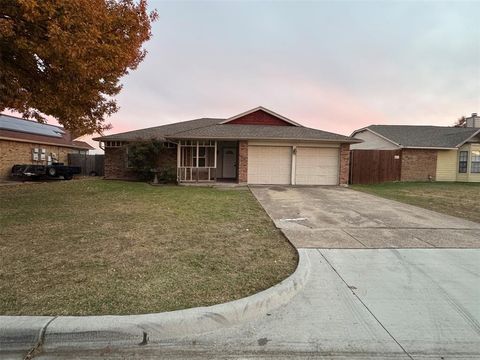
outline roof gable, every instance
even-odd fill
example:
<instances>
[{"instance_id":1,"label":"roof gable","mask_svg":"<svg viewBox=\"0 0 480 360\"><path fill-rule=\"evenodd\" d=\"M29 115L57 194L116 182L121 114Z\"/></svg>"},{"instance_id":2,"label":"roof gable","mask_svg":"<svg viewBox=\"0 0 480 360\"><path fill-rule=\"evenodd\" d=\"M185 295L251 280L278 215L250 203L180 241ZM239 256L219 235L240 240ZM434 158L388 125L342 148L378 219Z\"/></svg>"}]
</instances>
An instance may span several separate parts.
<instances>
[{"instance_id":1,"label":"roof gable","mask_svg":"<svg viewBox=\"0 0 480 360\"><path fill-rule=\"evenodd\" d=\"M301 126L301 125L293 121L270 110L260 106L256 108L250 110L234 116L222 122L221 124L231 124L254 125L282 126Z\"/></svg>"},{"instance_id":2,"label":"roof gable","mask_svg":"<svg viewBox=\"0 0 480 360\"><path fill-rule=\"evenodd\" d=\"M352 137L363 140L363 142L359 144L352 145L351 149L360 149L365 150L369 149L382 150L387 150L398 149L402 147L381 135L367 128L359 130L355 131Z\"/></svg>"}]
</instances>

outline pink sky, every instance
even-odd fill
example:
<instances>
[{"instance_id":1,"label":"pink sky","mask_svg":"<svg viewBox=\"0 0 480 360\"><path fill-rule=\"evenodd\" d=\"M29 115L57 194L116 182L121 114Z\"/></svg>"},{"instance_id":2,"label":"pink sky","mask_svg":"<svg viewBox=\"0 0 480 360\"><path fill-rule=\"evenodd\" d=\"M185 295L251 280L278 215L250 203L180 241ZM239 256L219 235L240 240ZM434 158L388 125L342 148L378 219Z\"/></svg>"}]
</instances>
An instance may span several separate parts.
<instances>
[{"instance_id":1,"label":"pink sky","mask_svg":"<svg viewBox=\"0 0 480 360\"><path fill-rule=\"evenodd\" d=\"M169 2L151 1L151 7L157 8L161 18L153 26L153 37L145 46L149 53L140 67L123 79L124 88L117 98L121 110L109 119L113 127L109 134L203 117L229 117L261 105L304 125L341 134L350 134L353 130L372 124L413 124L452 125L458 117L480 111L480 2L209 2Z\"/></svg>"}]
</instances>

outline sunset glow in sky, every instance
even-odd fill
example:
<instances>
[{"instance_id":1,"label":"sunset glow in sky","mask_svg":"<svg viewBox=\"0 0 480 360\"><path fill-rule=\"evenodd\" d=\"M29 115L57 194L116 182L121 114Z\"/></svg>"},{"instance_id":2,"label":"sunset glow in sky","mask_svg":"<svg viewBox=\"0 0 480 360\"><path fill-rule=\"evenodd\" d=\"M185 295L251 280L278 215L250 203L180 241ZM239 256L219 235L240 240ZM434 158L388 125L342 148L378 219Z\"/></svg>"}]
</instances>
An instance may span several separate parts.
<instances>
[{"instance_id":1,"label":"sunset glow in sky","mask_svg":"<svg viewBox=\"0 0 480 360\"><path fill-rule=\"evenodd\" d=\"M146 45L149 54L139 68L123 79L124 89L118 97L120 111L109 119L114 128L107 133L114 133L202 117L229 117L254 107L261 105L307 126L348 135L355 129L372 124L418 124L451 125L458 117L480 111L480 2L271 2L171 2L151 1L150 6L158 10L160 17L153 27L153 37Z\"/></svg>"}]
</instances>

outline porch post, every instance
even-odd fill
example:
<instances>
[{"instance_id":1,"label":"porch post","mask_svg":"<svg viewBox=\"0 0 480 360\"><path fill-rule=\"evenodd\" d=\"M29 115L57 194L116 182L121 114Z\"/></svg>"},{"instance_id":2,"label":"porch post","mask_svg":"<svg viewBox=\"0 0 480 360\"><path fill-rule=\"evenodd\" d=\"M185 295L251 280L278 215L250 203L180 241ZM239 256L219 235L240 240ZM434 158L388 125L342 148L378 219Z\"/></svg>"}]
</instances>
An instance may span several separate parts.
<instances>
[{"instance_id":1,"label":"porch post","mask_svg":"<svg viewBox=\"0 0 480 360\"><path fill-rule=\"evenodd\" d=\"M215 141L214 154L214 167L216 170L217 164L217 141Z\"/></svg>"},{"instance_id":2,"label":"porch post","mask_svg":"<svg viewBox=\"0 0 480 360\"><path fill-rule=\"evenodd\" d=\"M196 166L198 169L199 161L198 163L199 155L199 142L197 139L196 144Z\"/></svg>"},{"instance_id":3,"label":"porch post","mask_svg":"<svg viewBox=\"0 0 480 360\"><path fill-rule=\"evenodd\" d=\"M293 146L292 148L291 163L291 185L296 185L296 170L295 172L296 166L296 162L297 146Z\"/></svg>"},{"instance_id":4,"label":"porch post","mask_svg":"<svg viewBox=\"0 0 480 360\"><path fill-rule=\"evenodd\" d=\"M196 144L196 182L199 182L199 150L199 142L197 139Z\"/></svg>"},{"instance_id":5,"label":"porch post","mask_svg":"<svg viewBox=\"0 0 480 360\"><path fill-rule=\"evenodd\" d=\"M217 179L217 141L215 141L214 145L214 180L216 183Z\"/></svg>"},{"instance_id":6,"label":"porch post","mask_svg":"<svg viewBox=\"0 0 480 360\"><path fill-rule=\"evenodd\" d=\"M179 141L177 147L177 181L180 182L182 177L181 176L181 141Z\"/></svg>"}]
</instances>

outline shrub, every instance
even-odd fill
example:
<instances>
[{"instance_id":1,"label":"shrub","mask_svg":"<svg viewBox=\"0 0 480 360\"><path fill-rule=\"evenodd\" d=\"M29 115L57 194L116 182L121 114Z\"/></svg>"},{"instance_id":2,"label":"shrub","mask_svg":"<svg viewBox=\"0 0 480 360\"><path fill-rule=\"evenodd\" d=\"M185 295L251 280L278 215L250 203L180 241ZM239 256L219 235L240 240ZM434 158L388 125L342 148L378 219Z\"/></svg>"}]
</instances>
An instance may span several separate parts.
<instances>
[{"instance_id":1,"label":"shrub","mask_svg":"<svg viewBox=\"0 0 480 360\"><path fill-rule=\"evenodd\" d=\"M158 162L160 155L165 152L168 151L163 142L153 139L146 141L140 141L130 144L128 148L128 159L129 165L138 175L141 180L150 181L154 179L154 171L156 171L159 181L164 182L176 182L176 168L169 166L164 166Z\"/></svg>"}]
</instances>

